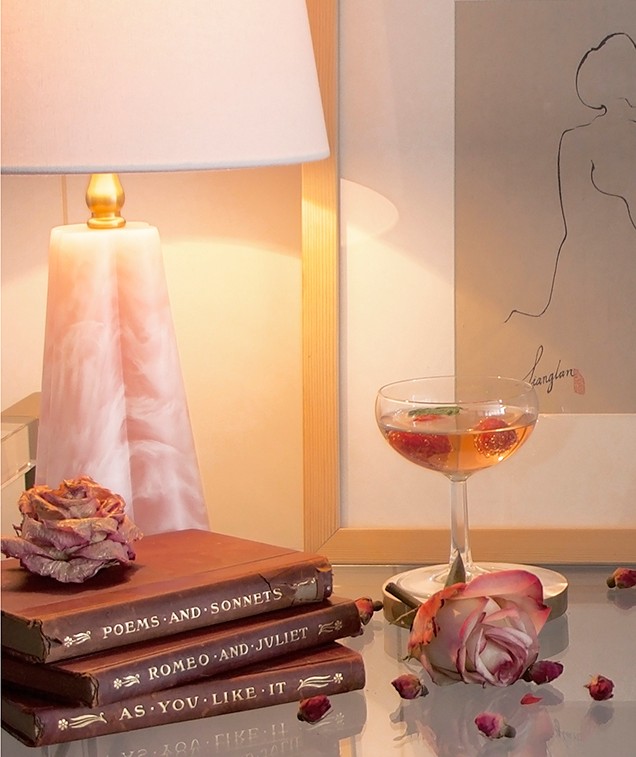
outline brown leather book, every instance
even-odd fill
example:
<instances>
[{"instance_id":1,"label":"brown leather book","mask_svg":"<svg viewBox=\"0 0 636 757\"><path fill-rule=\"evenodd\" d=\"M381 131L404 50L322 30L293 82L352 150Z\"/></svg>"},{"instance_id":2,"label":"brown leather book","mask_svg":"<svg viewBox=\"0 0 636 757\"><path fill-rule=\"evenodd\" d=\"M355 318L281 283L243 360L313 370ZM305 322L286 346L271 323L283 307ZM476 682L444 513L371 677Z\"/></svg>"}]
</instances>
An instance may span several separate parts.
<instances>
[{"instance_id":1,"label":"brown leather book","mask_svg":"<svg viewBox=\"0 0 636 757\"><path fill-rule=\"evenodd\" d=\"M259 616L192 631L165 638L95 653L91 655L53 663L34 663L6 654L2 656L2 681L27 687L35 692L61 700L97 706L191 682L293 652L315 647L344 637L358 635L362 630L359 612L354 600L333 597L323 602L276 611Z\"/></svg>"},{"instance_id":2,"label":"brown leather book","mask_svg":"<svg viewBox=\"0 0 636 757\"><path fill-rule=\"evenodd\" d=\"M65 584L27 572L15 558L0 561L2 576L2 646L33 661L52 662L204 627L327 598L332 593L332 568L327 558L319 555L202 530L183 530L147 536L134 545L138 556L132 566L108 568L82 584Z\"/></svg>"},{"instance_id":3,"label":"brown leather book","mask_svg":"<svg viewBox=\"0 0 636 757\"><path fill-rule=\"evenodd\" d=\"M362 657L359 652L334 642L311 651L300 652L221 676L203 679L195 683L138 696L96 708L79 705L61 704L37 698L9 685L4 685L2 695L2 727L28 746L42 746L134 730L156 725L186 721L295 701L319 694L329 696L363 688L365 683L365 671Z\"/></svg>"}]
</instances>

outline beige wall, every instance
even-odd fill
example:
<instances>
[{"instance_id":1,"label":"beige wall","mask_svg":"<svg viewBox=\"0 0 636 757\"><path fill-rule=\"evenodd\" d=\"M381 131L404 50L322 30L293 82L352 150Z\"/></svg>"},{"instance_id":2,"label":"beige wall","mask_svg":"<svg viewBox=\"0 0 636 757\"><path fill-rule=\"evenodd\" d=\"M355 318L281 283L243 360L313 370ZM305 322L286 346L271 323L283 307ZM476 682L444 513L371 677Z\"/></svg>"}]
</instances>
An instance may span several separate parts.
<instances>
[{"instance_id":1,"label":"beige wall","mask_svg":"<svg viewBox=\"0 0 636 757\"><path fill-rule=\"evenodd\" d=\"M161 232L166 272L194 435L213 529L297 547L302 546L302 440L300 170L299 166L207 173L132 175L122 177L126 193L125 218L153 223ZM83 199L87 177L2 177L2 409L40 388L46 293L48 235L52 225L81 222L87 217Z\"/></svg>"}]
</instances>

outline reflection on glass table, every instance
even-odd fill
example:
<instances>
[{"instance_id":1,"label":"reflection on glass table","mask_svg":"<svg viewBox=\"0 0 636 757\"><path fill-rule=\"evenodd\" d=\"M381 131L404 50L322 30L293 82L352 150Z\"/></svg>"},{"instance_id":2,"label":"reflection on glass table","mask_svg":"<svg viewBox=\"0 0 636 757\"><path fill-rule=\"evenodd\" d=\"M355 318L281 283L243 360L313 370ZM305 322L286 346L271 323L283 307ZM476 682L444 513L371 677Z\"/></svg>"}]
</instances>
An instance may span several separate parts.
<instances>
[{"instance_id":1,"label":"reflection on glass table","mask_svg":"<svg viewBox=\"0 0 636 757\"><path fill-rule=\"evenodd\" d=\"M200 757L211 755L254 757L277 755L363 757L467 757L504 754L534 757L634 757L634 725L636 713L636 589L608 589L605 580L613 568L559 566L569 582L569 609L560 617L547 623L540 635L542 659L548 657L563 662L565 672L550 684L537 685L520 681L504 689L459 683L443 687L432 684L417 661L405 661L408 630L388 623L381 611L376 613L362 635L345 641L363 654L367 675L365 690L331 697L332 709L323 720L311 725L297 720L297 704L285 704L254 711L150 728L40 749L24 747L3 731L2 754L14 757L33 755L52 757ZM391 575L410 566L335 566L335 594L352 597L365 596L380 598L383 584ZM515 738L490 741L478 732L473 718L485 709L499 712L516 730ZM409 671L421 675L431 693L412 701L402 700L390 683L395 677ZM615 682L614 698L604 702L593 702L585 685L592 675L601 673ZM529 691L541 699L534 704L522 705L520 699Z\"/></svg>"}]
</instances>

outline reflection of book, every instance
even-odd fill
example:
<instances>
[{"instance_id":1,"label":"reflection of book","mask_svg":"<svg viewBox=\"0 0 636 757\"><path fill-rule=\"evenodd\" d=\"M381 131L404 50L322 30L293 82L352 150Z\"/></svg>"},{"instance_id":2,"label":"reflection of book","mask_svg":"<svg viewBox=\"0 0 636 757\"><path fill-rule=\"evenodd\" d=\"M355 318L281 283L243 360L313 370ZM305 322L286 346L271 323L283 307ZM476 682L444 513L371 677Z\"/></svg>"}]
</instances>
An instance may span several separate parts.
<instances>
[{"instance_id":1,"label":"reflection of book","mask_svg":"<svg viewBox=\"0 0 636 757\"><path fill-rule=\"evenodd\" d=\"M298 705L294 702L255 710L231 713L219 718L208 718L164 725L90 738L42 749L50 757L149 757L250 757L279 755L289 757L334 757L355 752L355 744L350 744L347 752L344 740L353 739L363 731L367 717L365 692L354 691L331 697L331 710L318 723L310 724L297 720ZM33 749L19 742L7 732L2 731L2 755L9 757L34 757Z\"/></svg>"},{"instance_id":2,"label":"reflection of book","mask_svg":"<svg viewBox=\"0 0 636 757\"><path fill-rule=\"evenodd\" d=\"M180 722L233 712L244 711L297 700L318 694L332 695L362 688L365 682L364 663L358 652L334 642L315 650L296 653L266 663L247 667L225 675L201 680L195 683L151 693L95 708L79 705L53 703L7 685L2 688L2 723L4 728L26 744L33 746L52 744L144 728L159 724Z\"/></svg>"},{"instance_id":3,"label":"reflection of book","mask_svg":"<svg viewBox=\"0 0 636 757\"><path fill-rule=\"evenodd\" d=\"M2 579L2 645L39 662L51 662L237 619L307 602L320 601L332 593L332 573L330 563L323 556L201 530L184 530L148 536L135 544L138 559L131 567L106 569L84 584L68 585L28 573L14 558L1 561Z\"/></svg>"},{"instance_id":4,"label":"reflection of book","mask_svg":"<svg viewBox=\"0 0 636 757\"><path fill-rule=\"evenodd\" d=\"M96 706L183 684L276 657L286 653L314 647L347 636L357 635L361 630L360 614L354 600L333 597L322 602L276 611L252 618L234 621L165 638L127 646L55 663L32 663L7 655L2 658L2 679L7 682L25 685L34 690L57 698Z\"/></svg>"}]
</instances>

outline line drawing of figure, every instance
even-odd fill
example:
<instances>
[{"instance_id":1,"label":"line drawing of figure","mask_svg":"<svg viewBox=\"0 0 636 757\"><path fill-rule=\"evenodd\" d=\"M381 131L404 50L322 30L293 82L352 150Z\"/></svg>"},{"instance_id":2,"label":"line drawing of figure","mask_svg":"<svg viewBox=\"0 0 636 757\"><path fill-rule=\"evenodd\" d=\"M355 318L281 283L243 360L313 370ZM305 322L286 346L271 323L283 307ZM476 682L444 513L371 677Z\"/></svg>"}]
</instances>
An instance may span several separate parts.
<instances>
[{"instance_id":1,"label":"line drawing of figure","mask_svg":"<svg viewBox=\"0 0 636 757\"><path fill-rule=\"evenodd\" d=\"M561 256L571 231L569 221L568 206L570 202L565 177L570 187L573 181L587 182L598 195L614 198L624 205L629 225L636 231L636 41L626 32L615 32L604 37L600 43L586 52L577 66L575 80L576 95L582 104L598 113L592 120L564 130L559 139L557 155L557 185L563 232L556 254L547 296L542 307L535 311L512 309L503 323L508 322L514 315L538 318L546 313L553 301ZM581 146L586 156L586 163L581 163Z\"/></svg>"}]
</instances>

